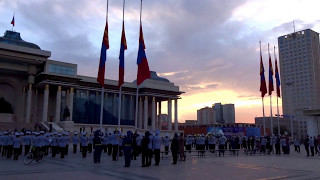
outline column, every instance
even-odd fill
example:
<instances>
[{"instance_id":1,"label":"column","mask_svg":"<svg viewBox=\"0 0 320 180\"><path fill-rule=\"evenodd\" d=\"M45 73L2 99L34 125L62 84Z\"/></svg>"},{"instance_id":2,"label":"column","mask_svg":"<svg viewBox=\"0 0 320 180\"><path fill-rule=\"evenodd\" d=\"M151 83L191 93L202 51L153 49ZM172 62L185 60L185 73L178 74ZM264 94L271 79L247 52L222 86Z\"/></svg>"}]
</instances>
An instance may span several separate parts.
<instances>
[{"instance_id":1,"label":"column","mask_svg":"<svg viewBox=\"0 0 320 180\"><path fill-rule=\"evenodd\" d=\"M142 129L143 115L142 116L143 112L143 104L141 96L139 99L139 110L138 108L139 112L138 116L139 114L138 119L138 125L139 129Z\"/></svg>"},{"instance_id":2,"label":"column","mask_svg":"<svg viewBox=\"0 0 320 180\"><path fill-rule=\"evenodd\" d=\"M72 121L73 119L73 101L74 93L74 89L75 88L71 87L69 93L70 91L69 96L69 106L70 116L69 120Z\"/></svg>"},{"instance_id":3,"label":"column","mask_svg":"<svg viewBox=\"0 0 320 180\"><path fill-rule=\"evenodd\" d=\"M175 130L177 133L178 129L178 99L176 99L174 100L175 104L175 108L174 106L175 110L174 108L175 113L174 124Z\"/></svg>"},{"instance_id":4,"label":"column","mask_svg":"<svg viewBox=\"0 0 320 180\"><path fill-rule=\"evenodd\" d=\"M152 97L152 113L151 117L152 123L152 130L154 133L155 129L155 125L156 113L156 106L155 97Z\"/></svg>"},{"instance_id":5,"label":"column","mask_svg":"<svg viewBox=\"0 0 320 180\"><path fill-rule=\"evenodd\" d=\"M126 108L125 99L125 95L122 95L121 102L121 118L124 119L129 119L126 115L127 109Z\"/></svg>"},{"instance_id":6,"label":"column","mask_svg":"<svg viewBox=\"0 0 320 180\"><path fill-rule=\"evenodd\" d=\"M130 97L130 111L129 109L130 113L130 120L134 120L135 116L134 111L135 113L134 104L134 100L132 94Z\"/></svg>"},{"instance_id":7,"label":"column","mask_svg":"<svg viewBox=\"0 0 320 180\"><path fill-rule=\"evenodd\" d=\"M145 96L144 105L144 125L143 129L147 130L148 128L148 96Z\"/></svg>"},{"instance_id":8,"label":"column","mask_svg":"<svg viewBox=\"0 0 320 180\"><path fill-rule=\"evenodd\" d=\"M116 99L117 95L115 94L114 93L113 100L113 116L118 117L117 112L117 97Z\"/></svg>"},{"instance_id":9,"label":"column","mask_svg":"<svg viewBox=\"0 0 320 180\"><path fill-rule=\"evenodd\" d=\"M170 98L168 101L168 119L167 117L168 123L168 130L172 130L172 101Z\"/></svg>"},{"instance_id":10,"label":"column","mask_svg":"<svg viewBox=\"0 0 320 180\"><path fill-rule=\"evenodd\" d=\"M26 118L25 122L27 123L31 123L30 122L31 109L32 103L31 105L32 101L31 103L32 97L32 84L29 84L27 96L26 112Z\"/></svg>"},{"instance_id":11,"label":"column","mask_svg":"<svg viewBox=\"0 0 320 180\"><path fill-rule=\"evenodd\" d=\"M25 117L24 115L26 107L25 106L25 100L26 102L25 93L26 95L25 90L25 86L22 90L22 98L20 112L21 112L20 116L20 120L19 121L23 122Z\"/></svg>"},{"instance_id":12,"label":"column","mask_svg":"<svg viewBox=\"0 0 320 180\"><path fill-rule=\"evenodd\" d=\"M159 101L158 110L158 125L160 131L161 129L161 101Z\"/></svg>"},{"instance_id":13,"label":"column","mask_svg":"<svg viewBox=\"0 0 320 180\"><path fill-rule=\"evenodd\" d=\"M60 118L61 106L61 86L58 86L58 88L56 98L56 106L55 117L55 121L56 123L60 122Z\"/></svg>"},{"instance_id":14,"label":"column","mask_svg":"<svg viewBox=\"0 0 320 180\"><path fill-rule=\"evenodd\" d=\"M45 85L44 96L43 107L42 118L42 122L47 122L48 105L49 95L49 85L47 84Z\"/></svg>"},{"instance_id":15,"label":"column","mask_svg":"<svg viewBox=\"0 0 320 180\"><path fill-rule=\"evenodd\" d=\"M39 122L38 117L38 108L39 110L38 105L38 91L39 90L35 89L34 94L34 99L33 103L34 101L33 110L33 122Z\"/></svg>"}]
</instances>

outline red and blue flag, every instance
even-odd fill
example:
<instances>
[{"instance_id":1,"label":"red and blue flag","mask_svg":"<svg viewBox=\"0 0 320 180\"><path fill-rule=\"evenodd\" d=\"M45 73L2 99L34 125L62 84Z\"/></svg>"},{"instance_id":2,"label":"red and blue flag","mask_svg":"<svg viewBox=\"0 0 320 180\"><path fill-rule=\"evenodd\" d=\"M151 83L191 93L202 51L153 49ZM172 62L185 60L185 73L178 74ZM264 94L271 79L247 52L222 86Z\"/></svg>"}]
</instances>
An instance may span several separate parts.
<instances>
[{"instance_id":1,"label":"red and blue flag","mask_svg":"<svg viewBox=\"0 0 320 180\"><path fill-rule=\"evenodd\" d=\"M109 45L108 32L108 22L106 21L105 29L102 44L100 58L99 68L98 72L97 83L98 81L101 86L104 86L105 70L105 64L107 57L107 49L109 49Z\"/></svg>"},{"instance_id":2,"label":"red and blue flag","mask_svg":"<svg viewBox=\"0 0 320 180\"><path fill-rule=\"evenodd\" d=\"M260 53L260 87L261 97L264 97L267 92L267 90L265 78L264 71L265 73L264 69L264 65L263 64L261 50Z\"/></svg>"},{"instance_id":3,"label":"red and blue flag","mask_svg":"<svg viewBox=\"0 0 320 180\"><path fill-rule=\"evenodd\" d=\"M137 61L138 68L137 77L137 85L139 85L145 80L151 77L151 76L147 59L145 51L146 48L145 47L143 35L142 26L140 23L140 28L139 43L139 47Z\"/></svg>"},{"instance_id":4,"label":"red and blue flag","mask_svg":"<svg viewBox=\"0 0 320 180\"><path fill-rule=\"evenodd\" d=\"M11 23L14 27L15 25L15 19L13 15L13 17Z\"/></svg>"},{"instance_id":5,"label":"red and blue flag","mask_svg":"<svg viewBox=\"0 0 320 180\"><path fill-rule=\"evenodd\" d=\"M275 71L276 85L277 95L280 99L281 96L280 91L280 77L278 69L277 59L275 56Z\"/></svg>"},{"instance_id":6,"label":"red and blue flag","mask_svg":"<svg viewBox=\"0 0 320 180\"><path fill-rule=\"evenodd\" d=\"M124 22L123 23L122 29L121 44L120 48L119 63L119 77L118 86L120 87L124 82L124 53L126 49L127 51L127 45L125 33Z\"/></svg>"},{"instance_id":7,"label":"red and blue flag","mask_svg":"<svg viewBox=\"0 0 320 180\"><path fill-rule=\"evenodd\" d=\"M273 78L273 74L274 76L273 71L272 63L270 53L269 51L269 95L273 94L272 93L273 90L274 92Z\"/></svg>"}]
</instances>

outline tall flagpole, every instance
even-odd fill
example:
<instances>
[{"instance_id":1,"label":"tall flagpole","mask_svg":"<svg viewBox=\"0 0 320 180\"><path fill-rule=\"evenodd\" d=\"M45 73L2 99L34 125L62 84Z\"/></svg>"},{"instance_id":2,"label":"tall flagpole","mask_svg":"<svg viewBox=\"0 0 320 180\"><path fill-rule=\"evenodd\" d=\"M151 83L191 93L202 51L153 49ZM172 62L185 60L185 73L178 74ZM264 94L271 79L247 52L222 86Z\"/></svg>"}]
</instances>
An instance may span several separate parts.
<instances>
[{"instance_id":1,"label":"tall flagpole","mask_svg":"<svg viewBox=\"0 0 320 180\"><path fill-rule=\"evenodd\" d=\"M270 124L271 128L270 129L271 134L270 135L274 134L273 133L273 125L272 110L272 91L270 94L270 122L271 120ZM268 42L268 47L269 61L270 61L271 58L269 50L269 44ZM271 78L273 78L273 76L271 73ZM270 87L270 83L269 81L269 85ZM272 68L272 63L271 65ZM269 77L270 79L270 74ZM271 63L273 62L270 62ZM269 70L270 72L270 69ZM273 87L273 84L272 85Z\"/></svg>"},{"instance_id":2,"label":"tall flagpole","mask_svg":"<svg viewBox=\"0 0 320 180\"><path fill-rule=\"evenodd\" d=\"M139 85L137 85L136 96L136 104L135 119L135 129L138 129L137 124L138 126L138 108L139 94ZM140 9L140 25L141 27L142 12L142 0L141 0ZM138 83L138 78L137 81Z\"/></svg>"},{"instance_id":3,"label":"tall flagpole","mask_svg":"<svg viewBox=\"0 0 320 180\"><path fill-rule=\"evenodd\" d=\"M122 94L121 96L122 92L122 84L121 84L119 92L119 96L118 100L119 98L119 102L118 105L119 103L118 110L118 129L120 129L121 114L122 108L121 109L122 105L121 106L122 102ZM123 23L124 21L124 14L125 4L125 0L123 0Z\"/></svg>"},{"instance_id":4,"label":"tall flagpole","mask_svg":"<svg viewBox=\"0 0 320 180\"><path fill-rule=\"evenodd\" d=\"M279 120L280 122L279 118L280 119L279 115L280 117L279 110L278 101L278 97L279 97L277 93L277 116L278 116L277 120L278 126L278 135L280 135L280 123ZM274 45L274 54L275 62L277 59L276 58L275 47ZM278 89L278 87L277 82L276 80L276 85ZM275 65L276 67L274 68L278 68L277 65L277 64Z\"/></svg>"},{"instance_id":5,"label":"tall flagpole","mask_svg":"<svg viewBox=\"0 0 320 180\"><path fill-rule=\"evenodd\" d=\"M103 115L103 111L104 99L104 85L101 89L101 98L100 113L100 130L102 130ZM106 12L107 10L106 14L106 18L108 22L108 4L109 0L107 0L107 8Z\"/></svg>"},{"instance_id":6,"label":"tall flagpole","mask_svg":"<svg viewBox=\"0 0 320 180\"><path fill-rule=\"evenodd\" d=\"M265 131L266 130L265 127L265 118L264 105L264 100L262 95L262 103L263 117L263 121L264 135L266 134ZM259 41L260 47L260 56L262 56L261 53L261 41Z\"/></svg>"}]
</instances>

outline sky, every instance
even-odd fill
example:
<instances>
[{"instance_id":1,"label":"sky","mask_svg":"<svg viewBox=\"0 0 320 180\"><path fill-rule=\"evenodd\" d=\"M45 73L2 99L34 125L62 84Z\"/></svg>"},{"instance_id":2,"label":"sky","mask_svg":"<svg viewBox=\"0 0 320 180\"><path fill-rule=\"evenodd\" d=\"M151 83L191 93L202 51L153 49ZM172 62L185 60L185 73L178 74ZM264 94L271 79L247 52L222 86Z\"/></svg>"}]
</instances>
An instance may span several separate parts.
<instances>
[{"instance_id":1,"label":"sky","mask_svg":"<svg viewBox=\"0 0 320 180\"><path fill-rule=\"evenodd\" d=\"M167 78L185 92L178 102L179 122L196 119L198 109L220 102L224 104L229 103L235 104L236 122L242 122L253 123L255 117L262 116L262 104L259 90L260 82L259 70L260 66L259 40L262 42L262 53L266 79L268 75L268 43L270 43L270 54L274 63L274 54L273 49L275 45L277 57L277 37L294 32L293 21L294 19L296 32L308 28L320 32L320 19L317 15L320 1L316 0L223 0L143 0L142 22L146 47L146 53L149 63L150 70L155 71L161 76ZM96 77L106 16L107 0L30 0L26 1L18 0L0 0L0 31L4 32L12 28L10 22L15 12L15 31L20 32L23 40L37 44L44 50L48 50L53 53L50 59L78 64L78 74ZM125 81L132 82L136 77L137 67L136 63L138 46L140 0L127 0L125 8L125 26L128 48L125 55ZM106 64L106 79L118 80L118 69L122 19L122 0L109 0L109 11L108 15L110 47ZM270 116L270 97L264 98L266 116ZM276 113L276 95L273 91L272 102L272 112ZM281 99L279 99L280 114L282 113L281 106ZM164 107L162 113L166 113Z\"/></svg>"}]
</instances>

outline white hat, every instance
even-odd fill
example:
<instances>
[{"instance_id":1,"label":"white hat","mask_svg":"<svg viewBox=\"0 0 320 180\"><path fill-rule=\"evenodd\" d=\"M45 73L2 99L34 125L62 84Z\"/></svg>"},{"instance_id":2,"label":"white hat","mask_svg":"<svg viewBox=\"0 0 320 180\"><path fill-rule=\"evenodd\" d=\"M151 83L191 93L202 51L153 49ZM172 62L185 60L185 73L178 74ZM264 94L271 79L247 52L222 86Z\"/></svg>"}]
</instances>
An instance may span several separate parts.
<instances>
[{"instance_id":1,"label":"white hat","mask_svg":"<svg viewBox=\"0 0 320 180\"><path fill-rule=\"evenodd\" d=\"M79 134L75 131L74 134L75 135Z\"/></svg>"},{"instance_id":2,"label":"white hat","mask_svg":"<svg viewBox=\"0 0 320 180\"><path fill-rule=\"evenodd\" d=\"M45 134L45 132L43 131L38 132L41 134Z\"/></svg>"},{"instance_id":3,"label":"white hat","mask_svg":"<svg viewBox=\"0 0 320 180\"><path fill-rule=\"evenodd\" d=\"M22 132L19 133L21 134L19 135L24 136L24 133Z\"/></svg>"},{"instance_id":4,"label":"white hat","mask_svg":"<svg viewBox=\"0 0 320 180\"><path fill-rule=\"evenodd\" d=\"M16 136L20 136L20 133L19 132L15 132L15 134Z\"/></svg>"},{"instance_id":5,"label":"white hat","mask_svg":"<svg viewBox=\"0 0 320 180\"><path fill-rule=\"evenodd\" d=\"M84 136L86 135L86 132L84 132L80 133Z\"/></svg>"}]
</instances>

